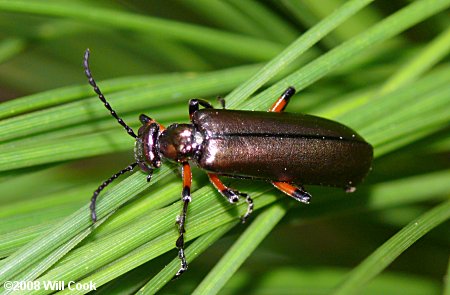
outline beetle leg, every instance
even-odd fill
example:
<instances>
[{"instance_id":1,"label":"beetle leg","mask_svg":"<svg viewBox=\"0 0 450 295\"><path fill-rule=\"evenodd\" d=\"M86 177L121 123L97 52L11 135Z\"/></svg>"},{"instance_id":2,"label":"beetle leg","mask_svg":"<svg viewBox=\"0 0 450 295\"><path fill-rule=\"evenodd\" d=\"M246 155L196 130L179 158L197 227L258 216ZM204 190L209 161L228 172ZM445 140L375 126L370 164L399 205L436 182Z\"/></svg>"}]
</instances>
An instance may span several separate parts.
<instances>
[{"instance_id":1,"label":"beetle leg","mask_svg":"<svg viewBox=\"0 0 450 295\"><path fill-rule=\"evenodd\" d=\"M182 167L183 187L182 194L183 208L181 214L177 219L177 223L179 226L179 237L176 242L176 246L179 251L178 255L181 261L181 266L177 273L176 272L175 278L179 277L183 273L187 270L188 266L185 255L184 250L184 241L185 227L186 217L188 206L191 200L191 194L190 192L192 180L192 176L190 166L188 162L184 162Z\"/></svg>"},{"instance_id":2,"label":"beetle leg","mask_svg":"<svg viewBox=\"0 0 450 295\"><path fill-rule=\"evenodd\" d=\"M222 108L222 109L226 109L225 104L225 99L223 97L219 96L218 95L217 100L220 104Z\"/></svg>"},{"instance_id":3,"label":"beetle leg","mask_svg":"<svg viewBox=\"0 0 450 295\"><path fill-rule=\"evenodd\" d=\"M190 119L192 119L192 115L197 111L198 111L200 106L202 106L205 108L214 108L210 103L205 100L201 99L191 99L189 102L189 113Z\"/></svg>"},{"instance_id":4,"label":"beetle leg","mask_svg":"<svg viewBox=\"0 0 450 295\"><path fill-rule=\"evenodd\" d=\"M303 187L297 187L288 183L284 182L272 182L273 185L281 191L299 201L308 205L312 196L309 193L305 191Z\"/></svg>"},{"instance_id":5,"label":"beetle leg","mask_svg":"<svg viewBox=\"0 0 450 295\"><path fill-rule=\"evenodd\" d=\"M219 179L217 174L212 173L208 173L208 178L209 176L210 181L216 188L222 196L223 196L231 203L236 203L239 201L239 197L244 197L248 205L246 213L241 217L242 223L245 223L246 220L252 212L253 210L253 201L249 195L229 188L224 185L223 182Z\"/></svg>"},{"instance_id":6,"label":"beetle leg","mask_svg":"<svg viewBox=\"0 0 450 295\"><path fill-rule=\"evenodd\" d=\"M283 112L287 105L288 105L290 98L294 95L296 91L294 87L290 86L292 87L288 87L284 92L277 100L272 106L269 110L269 112Z\"/></svg>"}]
</instances>

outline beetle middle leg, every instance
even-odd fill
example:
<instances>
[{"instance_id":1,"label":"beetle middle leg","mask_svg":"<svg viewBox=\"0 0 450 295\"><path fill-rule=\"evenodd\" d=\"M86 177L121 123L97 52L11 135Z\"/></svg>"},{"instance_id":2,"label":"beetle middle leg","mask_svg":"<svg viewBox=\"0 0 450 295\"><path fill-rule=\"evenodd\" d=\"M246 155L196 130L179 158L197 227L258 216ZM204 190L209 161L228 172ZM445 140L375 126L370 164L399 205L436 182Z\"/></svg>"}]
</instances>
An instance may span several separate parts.
<instances>
[{"instance_id":1,"label":"beetle middle leg","mask_svg":"<svg viewBox=\"0 0 450 295\"><path fill-rule=\"evenodd\" d=\"M189 163L185 161L182 165L182 170L183 186L182 195L183 207L182 211L180 215L177 219L177 223L179 227L179 237L176 242L176 246L179 251L178 255L181 261L181 265L180 269L176 272L175 278L179 277L183 273L187 270L188 266L184 251L184 243L185 225L188 205L191 201L191 192L190 194L192 179L192 175Z\"/></svg>"},{"instance_id":2,"label":"beetle middle leg","mask_svg":"<svg viewBox=\"0 0 450 295\"><path fill-rule=\"evenodd\" d=\"M241 217L242 224L243 222L244 224L246 220L252 212L253 210L253 201L249 195L229 188L225 186L221 180L219 179L217 174L212 173L208 173L208 178L209 176L210 181L216 188L222 196L223 196L231 203L236 203L239 201L239 197L244 197L248 205L246 213Z\"/></svg>"}]
</instances>

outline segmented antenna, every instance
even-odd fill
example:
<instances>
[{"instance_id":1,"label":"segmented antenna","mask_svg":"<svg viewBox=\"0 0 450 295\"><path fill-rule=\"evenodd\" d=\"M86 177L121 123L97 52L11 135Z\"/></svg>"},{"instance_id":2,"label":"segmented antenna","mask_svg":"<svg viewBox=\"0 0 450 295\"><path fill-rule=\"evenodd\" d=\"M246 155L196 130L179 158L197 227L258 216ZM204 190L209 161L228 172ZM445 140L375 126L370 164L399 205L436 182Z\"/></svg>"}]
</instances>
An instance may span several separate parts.
<instances>
[{"instance_id":1,"label":"segmented antenna","mask_svg":"<svg viewBox=\"0 0 450 295\"><path fill-rule=\"evenodd\" d=\"M112 108L111 106L106 100L100 89L97 85L91 73L89 66L89 61L88 63L90 53L89 49L86 49L84 57L83 64L85 71L85 73L91 86L92 86L94 90L98 95L99 99L104 103L105 107L109 110L111 114L118 122L118 123L124 127L128 134L134 138L138 137L137 136L134 132L132 128L127 125L117 114Z\"/></svg>"},{"instance_id":2,"label":"segmented antenna","mask_svg":"<svg viewBox=\"0 0 450 295\"><path fill-rule=\"evenodd\" d=\"M123 174L131 171L139 164L137 163L133 163L129 165L129 166L110 177L109 179L105 181L95 190L91 199L90 209L91 211L91 218L94 223L97 220L96 211L96 200L100 192L113 181Z\"/></svg>"}]
</instances>

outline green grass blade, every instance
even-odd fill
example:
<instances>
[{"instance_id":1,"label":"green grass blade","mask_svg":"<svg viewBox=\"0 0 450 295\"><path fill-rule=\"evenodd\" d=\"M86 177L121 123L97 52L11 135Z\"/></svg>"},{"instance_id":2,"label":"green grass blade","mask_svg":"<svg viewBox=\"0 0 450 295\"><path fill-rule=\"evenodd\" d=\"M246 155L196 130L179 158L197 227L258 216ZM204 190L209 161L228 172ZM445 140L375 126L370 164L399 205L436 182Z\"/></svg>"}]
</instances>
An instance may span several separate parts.
<instances>
[{"instance_id":1,"label":"green grass blade","mask_svg":"<svg viewBox=\"0 0 450 295\"><path fill-rule=\"evenodd\" d=\"M2 282L16 275L25 269L36 263L62 244L71 239L81 231L91 226L91 221L89 215L89 206L85 205L76 212L55 226L53 230L47 235L42 236L13 254L4 260L0 268L0 281ZM139 173L129 177L103 195L103 201L98 204L97 213L99 219L115 208L119 206L147 187L146 183L144 180L145 176ZM169 174L170 170L163 167L159 172L154 175L153 180L155 182Z\"/></svg>"},{"instance_id":2,"label":"green grass blade","mask_svg":"<svg viewBox=\"0 0 450 295\"><path fill-rule=\"evenodd\" d=\"M9 117L16 116L20 114L66 103L92 96L92 86L85 84L80 86L70 86L42 92L7 101L0 104L0 119L4 119ZM161 84L165 84L171 81L175 83L184 79L186 79L189 74L164 74L160 75L136 77L126 77L102 81L101 82L102 91L109 93L131 88L138 88L144 86L156 85ZM82 71L80 71L80 75L82 75Z\"/></svg>"},{"instance_id":3,"label":"green grass blade","mask_svg":"<svg viewBox=\"0 0 450 295\"><path fill-rule=\"evenodd\" d=\"M1 0L0 3L0 11L8 11L71 18L81 21L104 26L104 25L146 33L162 35L166 37L196 45L226 54L257 61L265 60L272 57L282 50L282 46L276 43L264 40L227 32L180 22L166 20L148 16L121 11L98 7L88 7L84 5L72 3L45 2L31 0L25 1L16 0L10 1Z\"/></svg>"},{"instance_id":4,"label":"green grass blade","mask_svg":"<svg viewBox=\"0 0 450 295\"><path fill-rule=\"evenodd\" d=\"M383 270L402 253L415 242L431 230L437 226L450 218L450 201L446 201L427 212L410 223L385 243L373 253L357 267L352 270L348 278L335 290L334 294L354 294L360 292L364 285L368 282Z\"/></svg>"},{"instance_id":5,"label":"green grass blade","mask_svg":"<svg viewBox=\"0 0 450 295\"><path fill-rule=\"evenodd\" d=\"M450 260L449 258L448 269L447 267L447 272L444 279L444 289L443 294L445 295L449 295L450 293Z\"/></svg>"},{"instance_id":6,"label":"green grass blade","mask_svg":"<svg viewBox=\"0 0 450 295\"><path fill-rule=\"evenodd\" d=\"M217 294L225 284L262 241L278 223L285 214L288 209L282 204L278 203L278 204L273 205L258 216L221 259L198 286L192 294Z\"/></svg>"},{"instance_id":7,"label":"green grass blade","mask_svg":"<svg viewBox=\"0 0 450 295\"><path fill-rule=\"evenodd\" d=\"M43 281L52 280L83 279L87 281L92 280L100 286L130 270L174 248L177 232L174 226L174 218L180 209L181 200L168 207L164 208L142 217L125 229L118 231L111 235L106 236L92 243L73 251L68 255L61 262L39 279ZM221 225L231 222L235 222L237 217L246 210L246 203L239 205L239 212L235 211L236 207L228 203L225 211L223 205L219 203L214 198L215 190L210 187L205 187L192 195L195 200L190 206L190 218L193 222L187 227L188 234L186 235L187 241L191 240ZM255 191L256 185L247 187L257 201L260 209L276 199L272 193L263 196ZM41 290L35 294L46 294L45 290ZM102 271L91 272L101 267ZM217 222L211 223L212 217ZM88 260L90 267L85 267ZM130 235L130 231L135 233Z\"/></svg>"},{"instance_id":8,"label":"green grass blade","mask_svg":"<svg viewBox=\"0 0 450 295\"><path fill-rule=\"evenodd\" d=\"M384 84L380 91L380 94L384 94L396 89L403 85L409 84L417 79L422 74L428 70L436 64L448 54L450 50L450 28L449 28L437 37L424 48L420 54L414 56L412 60L401 68Z\"/></svg>"},{"instance_id":9,"label":"green grass blade","mask_svg":"<svg viewBox=\"0 0 450 295\"><path fill-rule=\"evenodd\" d=\"M293 294L294 289L296 295L326 294L330 294L337 283L346 277L348 270L344 268L314 266L296 267L280 267L273 265L270 270L260 274L257 281L253 280L250 274L241 272L236 274L230 282L221 292L221 294L243 294L248 289L238 282L246 280L252 282L251 290L252 294ZM440 287L437 281L411 274L406 275L400 272L397 273L391 272L379 276L367 286L362 294L408 294L421 295L440 294Z\"/></svg>"},{"instance_id":10,"label":"green grass blade","mask_svg":"<svg viewBox=\"0 0 450 295\"><path fill-rule=\"evenodd\" d=\"M189 259L190 263L195 260L195 258L203 252L208 249L208 247L224 235L232 228L237 224L234 222L229 223L231 224L226 224L217 228L198 238L190 245L186 249L186 255L191 258ZM142 295L147 294L154 294L160 290L165 284L167 284L177 271L179 269L180 263L179 259L175 258L162 270L156 275L144 286L136 294Z\"/></svg>"},{"instance_id":11,"label":"green grass blade","mask_svg":"<svg viewBox=\"0 0 450 295\"><path fill-rule=\"evenodd\" d=\"M248 1L230 0L229 2L235 7L244 13L244 18L250 21L262 32L263 36L270 37L271 40L276 40L283 44L287 44L296 38L297 34L286 20L281 18L273 11L262 3L255 1Z\"/></svg>"},{"instance_id":12,"label":"green grass blade","mask_svg":"<svg viewBox=\"0 0 450 295\"><path fill-rule=\"evenodd\" d=\"M27 269L15 278L15 280L24 281L34 280L41 275L63 257L71 250L76 246L92 232L96 228L102 224L106 219L105 217L92 227L86 229L76 235L67 242L63 244L52 252L51 254L47 256L32 267Z\"/></svg>"},{"instance_id":13,"label":"green grass blade","mask_svg":"<svg viewBox=\"0 0 450 295\"><path fill-rule=\"evenodd\" d=\"M276 97L289 85L295 86L299 92L300 91L357 55L364 53L367 48L380 43L394 36L425 19L447 8L450 4L450 0L420 0L414 2L384 19L369 29L323 55L281 81L251 99L246 101L242 107L244 109L267 109L274 97Z\"/></svg>"},{"instance_id":14,"label":"green grass blade","mask_svg":"<svg viewBox=\"0 0 450 295\"><path fill-rule=\"evenodd\" d=\"M2 63L6 61L12 57L17 55L24 50L26 44L23 39L15 38L12 38L4 40L0 43L0 63Z\"/></svg>"},{"instance_id":15,"label":"green grass blade","mask_svg":"<svg viewBox=\"0 0 450 295\"><path fill-rule=\"evenodd\" d=\"M239 102L248 97L275 75L297 59L302 54L327 34L368 4L373 0L352 0L343 5L343 6L328 17L323 20L300 37L284 50L275 58L269 62L250 79L232 91L226 98L227 102L232 108L238 105ZM286 89L289 85L285 85Z\"/></svg>"},{"instance_id":16,"label":"green grass blade","mask_svg":"<svg viewBox=\"0 0 450 295\"><path fill-rule=\"evenodd\" d=\"M250 75L254 73L258 66L245 66L201 74L190 74L190 75L173 79L167 79L164 84L154 85L149 85L118 92L111 95L105 94L113 107L123 113L134 111L140 111L175 102L186 101L190 97L198 95L205 95L215 94L231 89ZM40 132L56 129L79 123L90 121L97 119L109 117L103 106L96 97L90 97L92 98L74 102L32 113L3 120L1 125L0 136L3 140L9 140L34 134ZM160 98L165 98L164 103ZM54 93L48 94L46 95L56 95ZM129 101L133 101L132 105Z\"/></svg>"},{"instance_id":17,"label":"green grass blade","mask_svg":"<svg viewBox=\"0 0 450 295\"><path fill-rule=\"evenodd\" d=\"M335 237L339 259L324 253L327 244L313 245L309 255L294 255L281 248L284 242L270 236L261 247L269 246L272 259L288 259L292 267L276 263L265 266L248 263L236 270L254 248L236 243L226 255L235 258L240 263L213 270L212 274L226 272L232 279L219 282L211 292L246 293L250 282L254 293L282 294L286 290L304 290L329 294L343 280L355 262L369 256L368 243L376 250L381 237L395 228L399 230L432 204L447 202L450 190L449 171L445 163L449 149L446 130L450 116L449 66L445 58L448 51L448 21L446 13L450 0L428 0L383 2L326 0L320 4L310 0L294 6L297 11L287 11L288 4L237 1L198 3L203 11L172 9L185 4L134 2L106 3L42 1L0 0L1 23L5 40L0 46L0 56L11 57L0 68L0 83L8 98L32 90L54 88L83 79L79 55L88 45L97 55L93 69L100 76L157 72L150 76L137 76L98 83L115 109L135 129L138 125L137 114L146 113L164 124L187 121L187 101L190 97L224 95L239 85L250 85L250 94L237 93L234 101L227 100L227 107L265 110L289 84L305 90L291 100L287 111L312 113L341 122L353 128L375 147L374 169L356 193L347 196L339 190L306 186L315 198L311 205L303 206L287 201L294 206L289 219L274 236L281 234L283 226L299 225L315 229L334 227L331 235L317 234L320 239ZM132 293L149 281L146 291L151 293L162 288L179 266L175 242L178 235L174 222L181 209L179 180L168 164L158 172L149 187L141 171L120 179L102 194L98 203L98 213L104 223L87 236L94 227L89 219L88 198L110 168L125 160L126 154L71 163L67 160L127 150L131 152L132 143L94 95L88 85L52 89L0 105L0 170L0 202L0 255L10 256L0 261L0 280L37 279L41 281L94 281L104 294ZM371 280L375 274L373 269L366 271L353 287L369 279L364 291L380 294L409 290L430 294L435 294L445 270L446 252L442 244L450 242L440 226L419 243L398 259L390 270ZM204 242L225 226L231 226L246 209L245 201L236 206L226 202L208 182L203 172L194 168L194 182L187 223L188 263L192 263L198 245L206 249ZM251 195L255 199L256 220L266 206L286 197L269 185L242 180L231 180L230 185ZM167 286L168 293L191 293L207 269L217 258L204 255L193 263L187 276ZM277 58L257 75L260 65L241 66L249 61L264 60L282 51L284 45L305 30L304 42L288 52L290 61L287 67ZM349 240L335 230L347 221L354 225L350 228L365 233L364 224L387 229L372 236L359 235ZM260 86L267 87L267 78L278 82L279 89L271 88L246 101ZM223 13L217 21L201 16L213 7ZM295 13L307 14L306 19L314 24L324 17L322 23L308 31L301 16ZM243 234L242 239L250 239L251 234L266 236L270 229ZM301 65L321 51L328 52L301 69ZM428 256L439 259L418 264L414 258ZM223 252L229 238L209 250ZM203 73L158 74L188 69ZM380 93L380 88L393 82L392 92ZM265 259L264 250L255 253L255 260ZM299 238L295 248L309 247ZM15 44L7 50L9 40L21 40ZM334 261L345 267L339 269L332 267ZM319 35L305 40L316 29ZM395 268L408 260L408 267ZM321 42L324 37L331 37L331 42ZM45 294L51 291L39 290L35 294ZM172 263L163 270L166 259ZM309 5L309 12L298 8Z\"/></svg>"},{"instance_id":18,"label":"green grass blade","mask_svg":"<svg viewBox=\"0 0 450 295\"><path fill-rule=\"evenodd\" d=\"M197 13L202 15L202 18L207 19L213 23L219 25L220 27L244 34L261 38L265 36L264 31L253 22L246 17L243 13L231 5L227 2L216 0L189 0L181 2L181 4L191 8ZM214 14L210 13L214 10Z\"/></svg>"}]
</instances>

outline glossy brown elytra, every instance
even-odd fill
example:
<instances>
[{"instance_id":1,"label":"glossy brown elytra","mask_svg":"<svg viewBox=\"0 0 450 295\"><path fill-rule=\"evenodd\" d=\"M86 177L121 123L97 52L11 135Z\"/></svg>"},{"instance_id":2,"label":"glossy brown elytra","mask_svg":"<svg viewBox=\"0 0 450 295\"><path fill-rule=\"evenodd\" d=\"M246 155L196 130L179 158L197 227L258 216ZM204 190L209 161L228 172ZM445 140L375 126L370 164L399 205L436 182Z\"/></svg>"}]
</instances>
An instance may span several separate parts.
<instances>
[{"instance_id":1,"label":"glossy brown elytra","mask_svg":"<svg viewBox=\"0 0 450 295\"><path fill-rule=\"evenodd\" d=\"M114 118L123 126L129 135L135 138L135 162L117 173L100 185L94 193L91 202L91 215L93 222L97 219L95 208L98 194L116 178L138 166L148 175L147 181L150 181L153 171L160 167L163 159L181 164L183 185L182 192L183 209L177 220L179 228L179 237L176 242L182 265L175 276L181 275L188 267L184 251L184 240L186 216L188 205L191 201L191 170L189 162L193 162L206 171L211 182L230 203L237 203L242 196L248 204L248 210L242 218L243 222L253 210L253 202L249 195L227 187L220 181L219 176L262 179L270 182L277 188L300 202L309 203L312 196L303 188L303 184L310 184L340 187L353 192L355 185L359 184L370 170L373 154L372 146L353 130L339 123L319 117L301 114L283 113L284 109L295 92L293 87L288 87L267 112L256 112L232 110L220 109L214 109L209 102L199 99L190 99L189 104L189 113L191 124L172 124L166 128L146 115L140 115L141 126L137 134L119 117L106 100L93 78L88 64L89 50L86 50L84 58L85 73L96 93Z\"/></svg>"}]
</instances>

